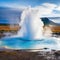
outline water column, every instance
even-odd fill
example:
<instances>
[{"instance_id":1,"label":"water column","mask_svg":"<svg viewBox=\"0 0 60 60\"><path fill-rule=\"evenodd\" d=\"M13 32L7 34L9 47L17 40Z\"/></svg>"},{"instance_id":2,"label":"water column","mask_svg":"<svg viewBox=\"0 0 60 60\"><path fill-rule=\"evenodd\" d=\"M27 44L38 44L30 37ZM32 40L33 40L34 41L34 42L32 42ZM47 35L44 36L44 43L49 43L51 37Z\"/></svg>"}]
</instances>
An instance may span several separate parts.
<instances>
[{"instance_id":1,"label":"water column","mask_svg":"<svg viewBox=\"0 0 60 60\"><path fill-rule=\"evenodd\" d=\"M26 9L22 12L21 18L21 22L18 24L22 27L21 28L18 32L17 36L27 39L34 39L32 40L41 39L43 36L43 23L40 18L40 13L39 12L41 11L30 8L28 8Z\"/></svg>"}]
</instances>

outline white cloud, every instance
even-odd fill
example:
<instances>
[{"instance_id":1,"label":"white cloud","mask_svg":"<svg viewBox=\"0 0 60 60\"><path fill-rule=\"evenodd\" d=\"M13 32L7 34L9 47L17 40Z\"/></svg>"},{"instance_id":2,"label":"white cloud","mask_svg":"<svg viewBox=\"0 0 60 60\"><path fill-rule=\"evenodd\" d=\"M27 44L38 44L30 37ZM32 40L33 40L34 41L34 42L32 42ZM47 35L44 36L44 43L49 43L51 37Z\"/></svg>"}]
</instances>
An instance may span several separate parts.
<instances>
[{"instance_id":1,"label":"white cloud","mask_svg":"<svg viewBox=\"0 0 60 60\"><path fill-rule=\"evenodd\" d=\"M60 7L59 5L56 9L56 10L60 11Z\"/></svg>"},{"instance_id":2,"label":"white cloud","mask_svg":"<svg viewBox=\"0 0 60 60\"><path fill-rule=\"evenodd\" d=\"M42 5L38 6L37 6L34 8L40 10L40 15L44 17L45 16L52 16L50 17L60 16L60 14L58 14L54 13L54 10L57 10L58 12L58 5L49 3L43 3Z\"/></svg>"},{"instance_id":3,"label":"white cloud","mask_svg":"<svg viewBox=\"0 0 60 60\"><path fill-rule=\"evenodd\" d=\"M58 5L49 3L46 3L42 4L42 5L50 9L53 9L57 7L57 6Z\"/></svg>"},{"instance_id":4,"label":"white cloud","mask_svg":"<svg viewBox=\"0 0 60 60\"><path fill-rule=\"evenodd\" d=\"M39 10L40 10L39 14L40 12L40 16L44 16L42 17L47 16L55 16L53 17L57 16L60 16L60 14L56 13L58 12L54 13L54 10L59 11L60 11L60 6L56 4L50 3L44 3L39 6L31 7L32 9ZM23 6L19 4L14 3L16 4L8 3L10 4L2 3L1 2L0 6L5 6L15 8L22 10L24 9L31 8L29 6L24 6L23 4Z\"/></svg>"},{"instance_id":5,"label":"white cloud","mask_svg":"<svg viewBox=\"0 0 60 60\"><path fill-rule=\"evenodd\" d=\"M0 7L1 5L14 8L22 10L24 9L31 8L35 10L40 10L39 14L40 12L40 18L42 16L43 17L47 17L45 16L50 17L60 17L60 16L59 12L58 14L57 11L60 11L60 6L56 5L58 4L48 3L44 3L39 6L31 7L27 6L23 6L19 4L14 3L16 4L8 3L9 4L3 3L2 3L1 2ZM54 13L54 9L56 11L56 13Z\"/></svg>"},{"instance_id":6,"label":"white cloud","mask_svg":"<svg viewBox=\"0 0 60 60\"><path fill-rule=\"evenodd\" d=\"M21 10L25 9L29 6L26 6L14 3L0 3L0 6L13 8Z\"/></svg>"}]
</instances>

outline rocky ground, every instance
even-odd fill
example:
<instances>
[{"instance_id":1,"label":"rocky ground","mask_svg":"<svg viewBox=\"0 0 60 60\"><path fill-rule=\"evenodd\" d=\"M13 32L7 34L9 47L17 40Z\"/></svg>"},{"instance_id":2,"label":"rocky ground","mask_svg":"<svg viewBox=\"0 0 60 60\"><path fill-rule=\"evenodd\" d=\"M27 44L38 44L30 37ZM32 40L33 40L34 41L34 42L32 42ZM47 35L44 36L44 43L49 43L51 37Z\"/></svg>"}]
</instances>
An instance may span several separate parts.
<instances>
[{"instance_id":1,"label":"rocky ground","mask_svg":"<svg viewBox=\"0 0 60 60\"><path fill-rule=\"evenodd\" d=\"M48 52L44 51L32 52L31 51L29 52L30 51L18 50L10 50L12 51L8 50L4 50L6 51L0 51L0 60L60 60L60 51L54 51L54 50L49 52L47 51Z\"/></svg>"}]
</instances>

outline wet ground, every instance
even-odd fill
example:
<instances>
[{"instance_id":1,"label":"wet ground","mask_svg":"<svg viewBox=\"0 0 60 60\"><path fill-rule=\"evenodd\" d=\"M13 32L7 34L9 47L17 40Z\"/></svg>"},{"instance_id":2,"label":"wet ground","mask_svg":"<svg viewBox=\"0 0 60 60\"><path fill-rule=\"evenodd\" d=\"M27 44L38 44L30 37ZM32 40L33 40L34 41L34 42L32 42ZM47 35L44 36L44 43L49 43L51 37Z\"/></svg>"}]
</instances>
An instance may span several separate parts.
<instances>
[{"instance_id":1,"label":"wet ground","mask_svg":"<svg viewBox=\"0 0 60 60\"><path fill-rule=\"evenodd\" d=\"M12 51L7 50L5 51L0 51L0 60L60 60L60 51L57 51L53 50L49 52L50 51L45 52L47 51L41 51L35 52L31 52L24 50L26 51L22 50L10 50Z\"/></svg>"}]
</instances>

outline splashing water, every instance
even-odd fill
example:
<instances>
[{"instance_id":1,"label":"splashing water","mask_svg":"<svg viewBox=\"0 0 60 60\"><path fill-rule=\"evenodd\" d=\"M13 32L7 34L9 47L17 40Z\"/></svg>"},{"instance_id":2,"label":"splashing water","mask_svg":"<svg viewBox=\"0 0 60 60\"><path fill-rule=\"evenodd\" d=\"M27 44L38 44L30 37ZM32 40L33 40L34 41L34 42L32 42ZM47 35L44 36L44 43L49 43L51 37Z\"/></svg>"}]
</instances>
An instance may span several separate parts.
<instances>
[{"instance_id":1,"label":"splashing water","mask_svg":"<svg viewBox=\"0 0 60 60\"><path fill-rule=\"evenodd\" d=\"M34 10L31 8L27 8L29 9L24 10L21 16L21 22L18 24L22 27L21 28L18 32L17 37L20 37L31 40L33 39L33 40L37 39L41 39L42 38L43 30L43 23L40 18L40 15L39 10ZM16 37L16 36L15 35L15 37Z\"/></svg>"}]
</instances>

